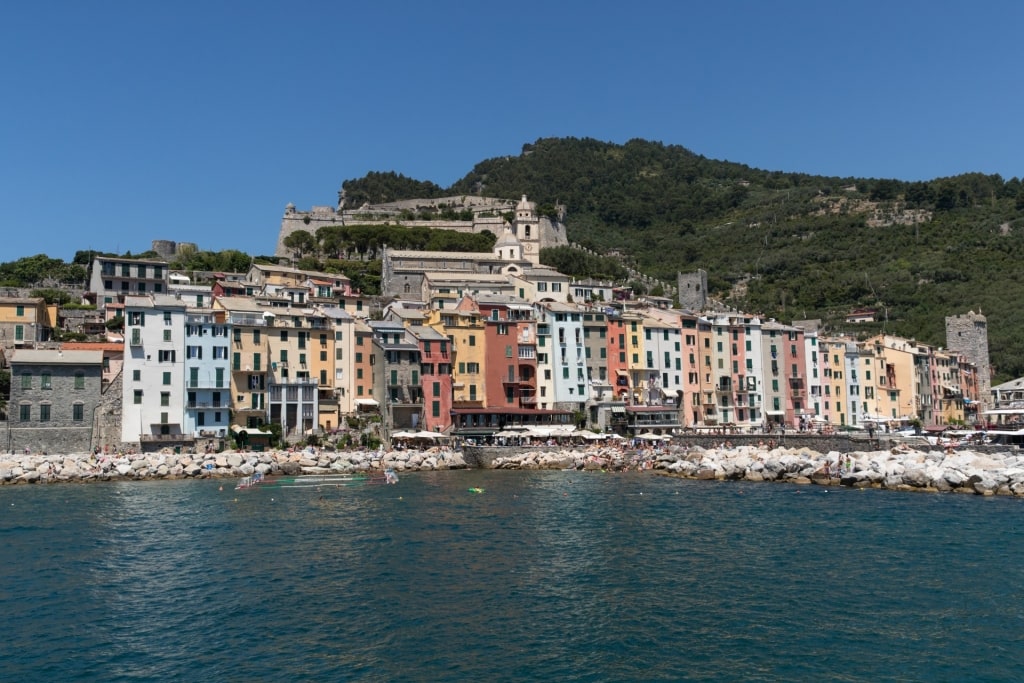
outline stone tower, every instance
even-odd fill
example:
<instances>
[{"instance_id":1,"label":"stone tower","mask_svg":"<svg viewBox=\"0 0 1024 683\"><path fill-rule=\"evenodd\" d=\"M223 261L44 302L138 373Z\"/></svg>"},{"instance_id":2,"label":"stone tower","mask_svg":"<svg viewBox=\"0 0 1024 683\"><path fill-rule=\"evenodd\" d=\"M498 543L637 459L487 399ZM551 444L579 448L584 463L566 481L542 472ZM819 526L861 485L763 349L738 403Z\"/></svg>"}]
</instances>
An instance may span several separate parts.
<instances>
[{"instance_id":1,"label":"stone tower","mask_svg":"<svg viewBox=\"0 0 1024 683\"><path fill-rule=\"evenodd\" d=\"M703 311L707 305L707 278L706 271L700 269L692 273L677 273L679 306L683 309L698 312Z\"/></svg>"},{"instance_id":2,"label":"stone tower","mask_svg":"<svg viewBox=\"0 0 1024 683\"><path fill-rule=\"evenodd\" d=\"M984 315L970 310L969 314L946 317L946 349L964 355L978 370L978 391L983 410L993 409L991 390L991 371L987 331L987 321Z\"/></svg>"},{"instance_id":3,"label":"stone tower","mask_svg":"<svg viewBox=\"0 0 1024 683\"><path fill-rule=\"evenodd\" d=\"M522 245L524 257L535 265L540 265L539 254L541 246L541 238L539 222L535 203L527 200L525 193L516 207L513 227L514 233Z\"/></svg>"}]
</instances>

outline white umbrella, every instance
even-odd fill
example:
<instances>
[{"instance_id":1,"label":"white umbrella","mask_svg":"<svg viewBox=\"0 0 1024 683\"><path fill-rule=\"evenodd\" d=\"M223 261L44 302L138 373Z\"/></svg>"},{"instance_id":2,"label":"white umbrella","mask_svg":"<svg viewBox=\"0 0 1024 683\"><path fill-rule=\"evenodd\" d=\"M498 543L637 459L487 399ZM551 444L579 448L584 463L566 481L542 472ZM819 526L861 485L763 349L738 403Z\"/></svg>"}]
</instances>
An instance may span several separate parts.
<instances>
[{"instance_id":1,"label":"white umbrella","mask_svg":"<svg viewBox=\"0 0 1024 683\"><path fill-rule=\"evenodd\" d=\"M404 439L413 438L415 437L415 434L403 431L399 431L392 434L392 438Z\"/></svg>"},{"instance_id":2,"label":"white umbrella","mask_svg":"<svg viewBox=\"0 0 1024 683\"><path fill-rule=\"evenodd\" d=\"M647 432L636 436L636 438L648 440L656 440L661 439L661 436L650 432Z\"/></svg>"},{"instance_id":3,"label":"white umbrella","mask_svg":"<svg viewBox=\"0 0 1024 683\"><path fill-rule=\"evenodd\" d=\"M428 431L420 431L410 435L414 438L434 439L439 438L442 436L440 433Z\"/></svg>"}]
</instances>

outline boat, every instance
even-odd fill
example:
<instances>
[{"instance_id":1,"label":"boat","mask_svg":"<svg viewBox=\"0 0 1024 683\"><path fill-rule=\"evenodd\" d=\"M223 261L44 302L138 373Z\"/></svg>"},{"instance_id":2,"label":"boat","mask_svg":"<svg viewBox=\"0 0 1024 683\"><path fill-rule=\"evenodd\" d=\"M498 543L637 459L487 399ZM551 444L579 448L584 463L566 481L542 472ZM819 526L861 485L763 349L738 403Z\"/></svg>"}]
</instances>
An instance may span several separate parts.
<instances>
[{"instance_id":1,"label":"boat","mask_svg":"<svg viewBox=\"0 0 1024 683\"><path fill-rule=\"evenodd\" d=\"M257 481L253 481L254 477L247 477L240 482L236 489L244 489L255 488L257 484L261 488L313 488L357 486L383 484L398 484L398 477L392 468L382 473L371 474L363 472L331 474L316 474L262 478Z\"/></svg>"},{"instance_id":2,"label":"boat","mask_svg":"<svg viewBox=\"0 0 1024 683\"><path fill-rule=\"evenodd\" d=\"M264 474L257 472L250 476L242 478L236 486L236 490L252 489L265 481Z\"/></svg>"}]
</instances>

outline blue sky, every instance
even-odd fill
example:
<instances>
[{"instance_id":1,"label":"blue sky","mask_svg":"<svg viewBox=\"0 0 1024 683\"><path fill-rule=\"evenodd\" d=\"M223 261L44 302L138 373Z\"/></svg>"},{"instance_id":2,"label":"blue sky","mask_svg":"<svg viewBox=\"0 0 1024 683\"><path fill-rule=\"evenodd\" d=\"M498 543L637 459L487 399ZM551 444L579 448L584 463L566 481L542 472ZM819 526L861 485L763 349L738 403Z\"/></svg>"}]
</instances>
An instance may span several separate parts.
<instances>
[{"instance_id":1,"label":"blue sky","mask_svg":"<svg viewBox=\"0 0 1024 683\"><path fill-rule=\"evenodd\" d=\"M928 179L976 171L1020 178L1022 144L1019 31L1024 24L1024 4L1007 2L645 2L367 2L68 2L6 2L0 12L0 198L3 208L0 262L40 253L70 260L77 249L144 252L155 238L195 242L203 249L272 253L284 206L334 205L341 181L373 171L391 171L448 186L485 158L518 154L523 144L544 137L590 137L619 144L635 137L681 145L699 154L767 169L839 176Z\"/></svg>"}]
</instances>

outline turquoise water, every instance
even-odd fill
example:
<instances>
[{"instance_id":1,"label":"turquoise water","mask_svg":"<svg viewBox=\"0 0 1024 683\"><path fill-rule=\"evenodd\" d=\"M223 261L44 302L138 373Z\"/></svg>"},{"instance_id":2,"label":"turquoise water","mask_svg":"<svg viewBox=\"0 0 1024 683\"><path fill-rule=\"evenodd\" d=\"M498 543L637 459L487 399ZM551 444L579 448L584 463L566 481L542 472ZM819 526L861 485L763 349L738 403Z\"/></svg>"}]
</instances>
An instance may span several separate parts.
<instances>
[{"instance_id":1,"label":"turquoise water","mask_svg":"<svg viewBox=\"0 0 1024 683\"><path fill-rule=\"evenodd\" d=\"M1024 586L1021 502L1015 499L689 481L636 474L465 471L403 475L399 486L232 491L233 482L199 481L0 487L0 672L4 681L347 681L551 680L568 681L704 680L755 681L1020 681Z\"/></svg>"}]
</instances>

